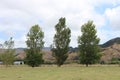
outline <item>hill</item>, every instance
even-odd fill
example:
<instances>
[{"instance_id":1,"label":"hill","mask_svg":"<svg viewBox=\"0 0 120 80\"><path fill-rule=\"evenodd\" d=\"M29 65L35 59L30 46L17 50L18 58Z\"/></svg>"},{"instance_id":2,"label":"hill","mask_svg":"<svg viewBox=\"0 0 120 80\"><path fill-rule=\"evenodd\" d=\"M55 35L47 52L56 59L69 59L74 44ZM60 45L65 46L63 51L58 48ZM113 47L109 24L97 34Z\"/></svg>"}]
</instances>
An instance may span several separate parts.
<instances>
[{"instance_id":1,"label":"hill","mask_svg":"<svg viewBox=\"0 0 120 80\"><path fill-rule=\"evenodd\" d=\"M102 48L105 48L111 46L115 44L120 44L120 37L118 37L113 39L112 39L101 45Z\"/></svg>"},{"instance_id":2,"label":"hill","mask_svg":"<svg viewBox=\"0 0 120 80\"><path fill-rule=\"evenodd\" d=\"M101 45L100 46L102 50L101 54L102 53L101 61L103 61L107 63L109 62L114 58L116 59L120 59L120 37L119 37L112 39ZM47 61L55 59L54 58L53 59L52 54L49 47L44 47L43 50L44 53L43 58ZM77 60L78 58L78 53L77 55L78 50L77 46L76 48L70 47L70 49L69 54L70 52L68 59L71 60L75 60L73 59ZM25 51L24 53L25 48L16 48L15 51L16 49L16 54L18 59L22 59L26 56ZM0 53L4 52L4 49L1 48L0 51Z\"/></svg>"},{"instance_id":3,"label":"hill","mask_svg":"<svg viewBox=\"0 0 120 80\"><path fill-rule=\"evenodd\" d=\"M103 61L107 63L112 61L112 59L120 59L120 38L118 37L113 39L112 39L108 41L102 45L101 44L102 50L102 54L103 52L101 59Z\"/></svg>"}]
</instances>

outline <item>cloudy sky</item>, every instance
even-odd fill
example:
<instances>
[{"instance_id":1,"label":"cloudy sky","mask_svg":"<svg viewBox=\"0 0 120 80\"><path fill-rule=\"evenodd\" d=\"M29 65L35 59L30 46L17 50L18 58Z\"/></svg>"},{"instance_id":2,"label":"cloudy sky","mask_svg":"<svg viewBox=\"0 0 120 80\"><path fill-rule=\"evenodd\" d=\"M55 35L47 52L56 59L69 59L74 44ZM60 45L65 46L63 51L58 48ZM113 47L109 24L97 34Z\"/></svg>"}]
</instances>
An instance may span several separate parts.
<instances>
[{"instance_id":1,"label":"cloudy sky","mask_svg":"<svg viewBox=\"0 0 120 80\"><path fill-rule=\"evenodd\" d=\"M26 42L26 35L28 32L31 26L35 25L36 24L40 24L38 25L42 28L42 32L43 30L45 34L44 42L45 40L45 46L48 47L52 44L54 33L55 33L54 26L57 24L60 17L65 17L66 19L66 25L70 28L72 32L71 41L70 45L74 47L78 46L77 45L77 36L81 34L80 29L82 24L83 24L89 20L93 20L97 30L98 37L101 39L100 44L104 43L105 42L110 39L117 37L120 37L120 0L0 0L0 44L7 40L11 37L13 37L15 42L15 47L26 47L25 40Z\"/></svg>"}]
</instances>

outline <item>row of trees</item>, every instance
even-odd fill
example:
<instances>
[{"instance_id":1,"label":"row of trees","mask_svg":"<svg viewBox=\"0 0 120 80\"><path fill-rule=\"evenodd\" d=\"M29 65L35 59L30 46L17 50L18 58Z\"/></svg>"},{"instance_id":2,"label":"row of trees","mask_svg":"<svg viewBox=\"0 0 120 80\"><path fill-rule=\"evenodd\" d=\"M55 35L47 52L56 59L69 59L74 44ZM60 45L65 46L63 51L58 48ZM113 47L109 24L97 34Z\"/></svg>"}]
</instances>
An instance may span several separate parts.
<instances>
[{"instance_id":1,"label":"row of trees","mask_svg":"<svg viewBox=\"0 0 120 80\"><path fill-rule=\"evenodd\" d=\"M82 35L78 37L78 43L80 58L79 56L80 62L80 63L85 64L86 64L87 67L89 64L93 64L97 62L100 58L100 53L99 55L100 50L98 46L100 40L97 36L96 34L97 32L95 28L95 24L94 26L93 21L88 21L88 22L83 25L82 25L81 29ZM69 45L71 38L70 40L71 34L71 30L66 26L66 22L65 18L60 18L58 23L55 26L56 34L55 32L53 43L51 46L51 50L56 60L56 64L60 67L62 65L63 65L67 58L68 57ZM42 49L44 44L43 37L44 39L44 34L41 29L38 25L34 25L30 30L27 36L27 38L26 45L27 43L27 48L26 53L27 51L27 55L25 59L25 60L27 64L33 67L41 65L43 61L42 56Z\"/></svg>"},{"instance_id":2,"label":"row of trees","mask_svg":"<svg viewBox=\"0 0 120 80\"><path fill-rule=\"evenodd\" d=\"M87 67L89 64L93 64L97 62L100 58L100 53L99 55L100 50L98 46L100 40L97 36L96 34L97 32L93 23L93 21L88 21L88 22L83 25L82 25L81 29L82 35L78 37L79 56L80 62L80 63L85 64L86 64ZM55 30L56 32L54 36L53 44L51 46L51 50L56 60L56 64L60 67L62 65L63 65L66 60L68 56L69 48L69 44L71 40L70 38L71 36L71 30L66 26L66 22L65 18L60 18L58 23L55 26ZM32 67L36 67L41 65L43 62L44 61L42 57L42 48L44 47L44 43L43 39L44 37L44 33L40 27L38 26L40 25L36 25L32 26L27 35L27 39L26 43L27 45L27 49L25 49L26 55L25 59L25 63ZM10 64L13 62L14 52L13 45L14 47L14 40L13 42L11 37L10 40L5 42L6 48L7 49L3 55L2 53L1 59L5 64L10 61L9 65ZM11 61L10 58L5 58L6 55L11 55L8 57L11 57ZM8 59L10 60L5 60Z\"/></svg>"}]
</instances>

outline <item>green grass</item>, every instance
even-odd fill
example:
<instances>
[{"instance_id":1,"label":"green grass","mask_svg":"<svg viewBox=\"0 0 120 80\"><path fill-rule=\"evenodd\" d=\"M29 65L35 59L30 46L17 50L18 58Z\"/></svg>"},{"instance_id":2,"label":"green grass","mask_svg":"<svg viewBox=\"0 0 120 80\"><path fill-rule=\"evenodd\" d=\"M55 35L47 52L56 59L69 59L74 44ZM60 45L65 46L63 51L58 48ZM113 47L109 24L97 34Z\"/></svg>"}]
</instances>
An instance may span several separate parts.
<instances>
[{"instance_id":1,"label":"green grass","mask_svg":"<svg viewBox=\"0 0 120 80\"><path fill-rule=\"evenodd\" d=\"M63 66L59 68L55 66L46 66L48 65L40 67L33 68L25 66L14 66L6 68L7 67L0 66L0 80L120 80L120 67L116 66L93 66L87 67L76 65L74 65L70 66L72 65Z\"/></svg>"}]
</instances>

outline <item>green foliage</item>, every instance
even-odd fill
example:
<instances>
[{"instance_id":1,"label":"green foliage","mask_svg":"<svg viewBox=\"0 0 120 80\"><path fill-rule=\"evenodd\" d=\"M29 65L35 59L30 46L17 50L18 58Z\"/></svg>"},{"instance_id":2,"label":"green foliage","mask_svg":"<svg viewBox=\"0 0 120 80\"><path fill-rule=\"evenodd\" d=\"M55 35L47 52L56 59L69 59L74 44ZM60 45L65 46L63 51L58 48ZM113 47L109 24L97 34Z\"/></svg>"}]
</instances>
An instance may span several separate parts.
<instances>
[{"instance_id":1,"label":"green foliage","mask_svg":"<svg viewBox=\"0 0 120 80\"><path fill-rule=\"evenodd\" d=\"M64 65L63 64L67 58L68 56L68 54L67 54L69 50L69 45L70 41L71 33L70 29L66 27L65 18L61 18L60 17L59 22L55 27L56 33L54 36L54 39L52 47L53 56L56 58L56 62L58 66Z\"/></svg>"},{"instance_id":2,"label":"green foliage","mask_svg":"<svg viewBox=\"0 0 120 80\"><path fill-rule=\"evenodd\" d=\"M28 48L25 50L27 54L25 60L26 64L30 65L28 66L36 67L40 65L40 63L41 65L43 61L41 51L44 45L44 40L43 42L44 34L39 26L40 25L35 25L33 26L32 26L28 34L27 35L27 39L26 43Z\"/></svg>"},{"instance_id":3,"label":"green foliage","mask_svg":"<svg viewBox=\"0 0 120 80\"><path fill-rule=\"evenodd\" d=\"M93 64L97 62L100 58L100 53L99 55L100 49L98 46L100 39L96 37L98 36L96 34L97 32L95 28L95 24L94 26L93 21L88 21L88 22L83 25L82 25L81 29L82 35L78 37L78 44L80 55L80 61L82 64L86 64L87 67L89 64Z\"/></svg>"},{"instance_id":4,"label":"green foliage","mask_svg":"<svg viewBox=\"0 0 120 80\"><path fill-rule=\"evenodd\" d=\"M7 65L12 65L14 61L15 57L14 43L13 39L12 41L12 36L10 39L11 40L5 41L3 45L5 50L0 56L1 60L2 60L4 65L9 66Z\"/></svg>"},{"instance_id":5,"label":"green foliage","mask_svg":"<svg viewBox=\"0 0 120 80\"><path fill-rule=\"evenodd\" d=\"M32 49L33 47L34 51L38 51L37 52L42 50L42 49L44 45L44 41L43 40L44 36L44 32L42 32L42 29L38 26L40 25L36 25L32 26L28 34L27 35L27 42L26 40L27 47Z\"/></svg>"},{"instance_id":6,"label":"green foliage","mask_svg":"<svg viewBox=\"0 0 120 80\"><path fill-rule=\"evenodd\" d=\"M32 67L36 67L40 65L42 62L43 64L42 53L35 53L29 50L29 54L28 52L27 55L25 59L25 63Z\"/></svg>"},{"instance_id":7,"label":"green foliage","mask_svg":"<svg viewBox=\"0 0 120 80\"><path fill-rule=\"evenodd\" d=\"M2 60L4 65L9 66L7 65L12 65L14 61L15 57L13 53L15 52L13 51L8 52L10 51L8 51L4 51L6 52L0 55L1 56L1 60Z\"/></svg>"},{"instance_id":8,"label":"green foliage","mask_svg":"<svg viewBox=\"0 0 120 80\"><path fill-rule=\"evenodd\" d=\"M120 66L120 62L119 58L112 58L110 62L108 63L111 64L119 64Z\"/></svg>"}]
</instances>

